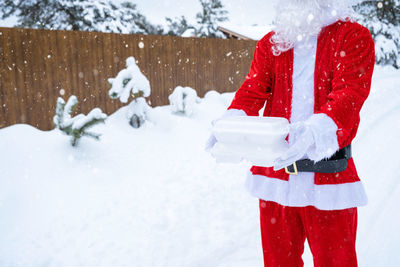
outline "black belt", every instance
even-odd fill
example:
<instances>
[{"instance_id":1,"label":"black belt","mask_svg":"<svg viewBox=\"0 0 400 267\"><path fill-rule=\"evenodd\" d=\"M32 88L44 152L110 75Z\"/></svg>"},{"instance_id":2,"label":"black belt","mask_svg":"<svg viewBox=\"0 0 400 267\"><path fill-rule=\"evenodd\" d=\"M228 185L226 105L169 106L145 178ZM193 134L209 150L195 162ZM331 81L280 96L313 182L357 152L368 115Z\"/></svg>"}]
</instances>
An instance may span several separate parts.
<instances>
[{"instance_id":1,"label":"black belt","mask_svg":"<svg viewBox=\"0 0 400 267\"><path fill-rule=\"evenodd\" d=\"M347 161L352 157L351 152L351 144L346 147L339 150L331 157L329 159L325 159L317 162L315 162L309 159L300 160L284 168L287 174L297 175L299 171L300 172L305 172L328 173L335 173L344 171L347 167Z\"/></svg>"}]
</instances>

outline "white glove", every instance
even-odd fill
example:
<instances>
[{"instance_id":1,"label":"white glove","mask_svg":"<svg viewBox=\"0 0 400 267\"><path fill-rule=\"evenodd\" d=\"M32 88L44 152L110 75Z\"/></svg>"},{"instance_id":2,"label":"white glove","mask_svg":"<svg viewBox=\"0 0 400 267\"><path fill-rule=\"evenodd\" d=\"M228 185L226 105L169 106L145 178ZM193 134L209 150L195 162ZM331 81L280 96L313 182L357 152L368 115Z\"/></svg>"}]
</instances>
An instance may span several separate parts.
<instances>
[{"instance_id":1,"label":"white glove","mask_svg":"<svg viewBox=\"0 0 400 267\"><path fill-rule=\"evenodd\" d=\"M321 113L319 114L315 114L305 121L298 122L290 125L289 134L292 139L292 143L288 150L279 158L274 162L274 170L279 170L290 165L296 161L301 159L306 156L315 162L319 161L325 158L329 158L331 156L339 149L336 132L338 128L334 121L328 116L325 114Z\"/></svg>"},{"instance_id":2,"label":"white glove","mask_svg":"<svg viewBox=\"0 0 400 267\"><path fill-rule=\"evenodd\" d=\"M314 139L310 127L303 122L299 122L290 125L289 131L289 135L293 137L293 143L285 153L274 162L274 171L279 170L285 167L290 165L296 161L302 159L312 145L314 144Z\"/></svg>"},{"instance_id":3,"label":"white glove","mask_svg":"<svg viewBox=\"0 0 400 267\"><path fill-rule=\"evenodd\" d=\"M243 110L233 109L228 109L230 110L226 110L224 114L220 117L212 121L211 124L214 126L217 121L224 118L235 116L246 116L246 114ZM210 151L214 146L217 142L217 140L215 136L211 133L205 144L205 151L210 152Z\"/></svg>"}]
</instances>

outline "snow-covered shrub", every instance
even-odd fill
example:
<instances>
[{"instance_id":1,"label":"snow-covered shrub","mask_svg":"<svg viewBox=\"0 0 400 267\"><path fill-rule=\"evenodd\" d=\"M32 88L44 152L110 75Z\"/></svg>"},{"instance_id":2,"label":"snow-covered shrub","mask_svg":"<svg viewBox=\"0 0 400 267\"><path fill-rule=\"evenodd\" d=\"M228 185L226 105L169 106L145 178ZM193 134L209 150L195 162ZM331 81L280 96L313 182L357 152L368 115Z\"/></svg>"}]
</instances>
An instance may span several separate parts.
<instances>
[{"instance_id":1,"label":"snow-covered shrub","mask_svg":"<svg viewBox=\"0 0 400 267\"><path fill-rule=\"evenodd\" d=\"M170 105L172 112L177 113L182 113L186 115L186 116L190 116L193 112L193 108L196 103L200 102L200 98L197 95L196 91L193 89L189 87L183 87L179 86L174 89L174 90L172 94L168 97L170 104Z\"/></svg>"},{"instance_id":2,"label":"snow-covered shrub","mask_svg":"<svg viewBox=\"0 0 400 267\"><path fill-rule=\"evenodd\" d=\"M107 117L99 108L95 108L88 113L88 115L80 114L74 117L71 117L71 114L75 109L78 103L77 97L73 95L68 99L67 103L60 97L57 98L56 114L53 119L53 122L56 128L62 131L63 133L72 137L71 142L72 146L76 146L80 138L84 136L90 137L98 140L101 135L93 132L89 132L88 129L99 123L103 123Z\"/></svg>"},{"instance_id":3,"label":"snow-covered shrub","mask_svg":"<svg viewBox=\"0 0 400 267\"><path fill-rule=\"evenodd\" d=\"M149 97L151 89L149 81L141 72L137 65L134 57L128 57L126 60L126 68L120 71L115 78L108 79L108 81L111 85L111 89L109 91L109 96L113 99L119 98L122 103L126 103L131 95L133 99L128 108L127 116L131 125L135 128L139 128L146 120L147 114L151 108L147 103L144 97Z\"/></svg>"}]
</instances>

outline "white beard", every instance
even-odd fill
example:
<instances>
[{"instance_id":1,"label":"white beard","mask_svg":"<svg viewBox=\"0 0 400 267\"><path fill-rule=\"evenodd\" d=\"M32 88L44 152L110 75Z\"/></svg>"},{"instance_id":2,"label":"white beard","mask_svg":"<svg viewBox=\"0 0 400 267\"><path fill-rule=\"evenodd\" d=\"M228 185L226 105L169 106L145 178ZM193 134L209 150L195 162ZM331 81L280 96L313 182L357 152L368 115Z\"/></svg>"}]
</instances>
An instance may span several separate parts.
<instances>
[{"instance_id":1,"label":"white beard","mask_svg":"<svg viewBox=\"0 0 400 267\"><path fill-rule=\"evenodd\" d=\"M340 20L352 19L353 15L351 4L354 4L354 0L280 0L276 7L275 30L274 28L275 33L271 38L273 54L277 56L286 51L290 50L298 41L307 41L310 37L317 36L323 27Z\"/></svg>"}]
</instances>

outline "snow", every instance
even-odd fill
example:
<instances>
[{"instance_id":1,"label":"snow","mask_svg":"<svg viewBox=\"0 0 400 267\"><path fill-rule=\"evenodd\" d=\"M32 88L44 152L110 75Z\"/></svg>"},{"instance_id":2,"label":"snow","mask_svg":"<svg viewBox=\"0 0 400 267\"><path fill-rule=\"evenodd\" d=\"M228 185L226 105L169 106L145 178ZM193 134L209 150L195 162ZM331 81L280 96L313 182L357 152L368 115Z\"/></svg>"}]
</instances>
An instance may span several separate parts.
<instances>
[{"instance_id":1,"label":"snow","mask_svg":"<svg viewBox=\"0 0 400 267\"><path fill-rule=\"evenodd\" d=\"M72 119L71 114L78 103L77 97L73 95L71 96L70 96L66 104L62 97L57 97L57 110L61 109L55 113L58 113L53 117L53 121L56 126L57 124L57 127L64 128L71 126L77 118L82 116L83 114L78 115ZM64 107L63 112L62 109L63 105Z\"/></svg>"},{"instance_id":2,"label":"snow","mask_svg":"<svg viewBox=\"0 0 400 267\"><path fill-rule=\"evenodd\" d=\"M168 97L170 104L170 105L172 112L177 113L185 114L187 116L191 116L193 112L193 109L195 105L199 100L197 93L193 88L187 87L177 86L174 90L172 94Z\"/></svg>"},{"instance_id":3,"label":"snow","mask_svg":"<svg viewBox=\"0 0 400 267\"><path fill-rule=\"evenodd\" d=\"M128 106L127 114L126 116L128 119L135 115L142 118L146 118L146 115L150 108L151 108L147 103L145 99L146 98L141 97L132 101Z\"/></svg>"},{"instance_id":4,"label":"snow","mask_svg":"<svg viewBox=\"0 0 400 267\"><path fill-rule=\"evenodd\" d=\"M169 105L152 109L153 120L145 123L142 128L134 129L126 122L126 106L108 117L105 124L93 126L94 130L102 134L100 141L84 138L78 147L71 147L67 137L57 130L41 131L28 125L14 125L0 130L0 266L216 266L263 267L258 217L258 200L248 195L243 186L249 165L245 163L235 164L218 164L203 148L211 129L210 121L221 116L232 99L233 94L220 94L212 90L196 105L191 117L172 115ZM375 72L371 95L362 110L359 132L354 144L353 153L359 173L369 196L369 205L359 209L358 253L360 266L399 266L400 255L397 251L400 234L398 230L400 191L399 167L400 159L397 155L400 147L398 136L400 121L399 90L400 72L393 69L378 67ZM304 256L305 266L312 266L311 252L307 249Z\"/></svg>"},{"instance_id":5,"label":"snow","mask_svg":"<svg viewBox=\"0 0 400 267\"><path fill-rule=\"evenodd\" d=\"M131 56L126 59L126 68L120 71L115 78L109 78L108 81L112 86L109 92L110 97L115 98L119 98L122 103L126 103L128 100L131 94L137 94L141 92L145 98L150 95L150 84L148 80L142 73L136 63L135 58Z\"/></svg>"},{"instance_id":6,"label":"snow","mask_svg":"<svg viewBox=\"0 0 400 267\"><path fill-rule=\"evenodd\" d=\"M273 30L273 26L268 24L262 25L243 25L237 24L230 22L225 22L218 25L220 26L234 32L245 36L251 39L255 40L259 40L272 30Z\"/></svg>"},{"instance_id":7,"label":"snow","mask_svg":"<svg viewBox=\"0 0 400 267\"><path fill-rule=\"evenodd\" d=\"M90 122L94 120L105 119L107 118L107 115L102 112L101 109L97 108L92 109L87 115L80 114L75 117L76 118L74 121L72 125L72 129L80 129Z\"/></svg>"},{"instance_id":8,"label":"snow","mask_svg":"<svg viewBox=\"0 0 400 267\"><path fill-rule=\"evenodd\" d=\"M0 19L0 27L13 27L13 25L17 24L17 17L15 16L11 16L13 17L10 17L6 19Z\"/></svg>"},{"instance_id":9,"label":"snow","mask_svg":"<svg viewBox=\"0 0 400 267\"><path fill-rule=\"evenodd\" d=\"M181 36L181 37L185 37L189 38L197 36L196 35L195 30L191 29L187 29Z\"/></svg>"}]
</instances>

